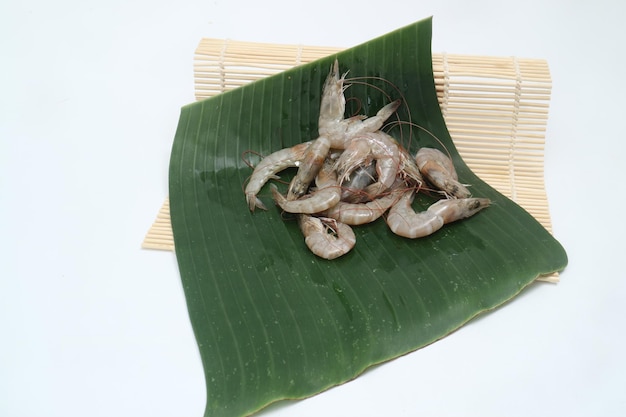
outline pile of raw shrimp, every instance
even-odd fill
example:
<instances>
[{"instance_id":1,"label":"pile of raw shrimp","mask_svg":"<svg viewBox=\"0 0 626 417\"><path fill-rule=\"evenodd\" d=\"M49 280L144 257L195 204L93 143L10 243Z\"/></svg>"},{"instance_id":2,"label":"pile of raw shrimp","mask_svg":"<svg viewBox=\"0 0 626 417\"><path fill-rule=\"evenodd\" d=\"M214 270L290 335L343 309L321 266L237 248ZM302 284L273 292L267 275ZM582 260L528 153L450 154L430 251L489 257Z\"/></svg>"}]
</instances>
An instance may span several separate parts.
<instances>
[{"instance_id":1,"label":"pile of raw shrimp","mask_svg":"<svg viewBox=\"0 0 626 417\"><path fill-rule=\"evenodd\" d=\"M355 246L356 238L351 226L362 225L383 217L393 233L408 238L416 238L430 235L447 223L469 217L491 204L487 198L471 198L467 187L459 182L453 163L443 152L433 148L421 148L414 157L391 136L381 130L385 121L400 107L401 101L397 100L383 107L373 117L359 116L344 118L345 109L344 84L346 73L339 77L339 64L335 61L323 87L318 128L319 138L278 151L262 159L255 169L245 189L246 199L251 212L256 208L267 209L257 195L268 180L276 178L279 172L291 167L298 167L285 196L272 183L270 187L275 202L283 211L295 214L307 246L315 255L327 259L334 259L347 253ZM413 198L425 182L446 197L431 205L425 212L415 212L412 207Z\"/></svg>"}]
</instances>

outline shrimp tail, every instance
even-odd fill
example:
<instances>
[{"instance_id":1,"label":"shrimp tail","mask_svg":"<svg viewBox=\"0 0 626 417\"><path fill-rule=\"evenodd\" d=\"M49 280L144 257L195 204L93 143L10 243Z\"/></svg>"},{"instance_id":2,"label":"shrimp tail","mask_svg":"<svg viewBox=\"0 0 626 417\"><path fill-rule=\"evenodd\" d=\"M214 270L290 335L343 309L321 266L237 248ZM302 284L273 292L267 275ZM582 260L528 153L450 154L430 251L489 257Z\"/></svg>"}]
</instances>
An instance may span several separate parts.
<instances>
[{"instance_id":1,"label":"shrimp tail","mask_svg":"<svg viewBox=\"0 0 626 417\"><path fill-rule=\"evenodd\" d=\"M382 123L385 121L395 113L401 105L402 101L401 99L397 99L383 107L377 112L376 117L378 119L378 123Z\"/></svg>"},{"instance_id":2,"label":"shrimp tail","mask_svg":"<svg viewBox=\"0 0 626 417\"><path fill-rule=\"evenodd\" d=\"M267 210L267 208L261 200L253 193L248 193L247 195L246 193L246 198L248 206L251 212L254 212L256 207L263 210Z\"/></svg>"}]
</instances>

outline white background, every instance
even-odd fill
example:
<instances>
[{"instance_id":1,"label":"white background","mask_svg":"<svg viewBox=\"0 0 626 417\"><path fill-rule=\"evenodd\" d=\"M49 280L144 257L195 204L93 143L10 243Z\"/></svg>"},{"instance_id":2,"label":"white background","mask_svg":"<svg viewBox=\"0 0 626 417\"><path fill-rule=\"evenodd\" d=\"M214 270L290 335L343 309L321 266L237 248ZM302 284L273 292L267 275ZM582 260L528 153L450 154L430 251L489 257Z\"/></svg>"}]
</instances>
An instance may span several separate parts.
<instances>
[{"instance_id":1,"label":"white background","mask_svg":"<svg viewBox=\"0 0 626 417\"><path fill-rule=\"evenodd\" d=\"M0 5L0 416L29 416L202 416L205 402L204 378L173 253L141 250L139 245L167 194L167 173L169 153L181 106L193 101L192 54L202 36L237 40L350 47L433 14L433 48L435 52L544 58L550 63L553 85L546 153L546 179L555 235L571 258L559 285L537 284L507 305L474 321L435 344L371 370L355 380L311 398L270 407L261 416L626 416L626 369L625 360L626 278L623 269L624 199L624 52L626 3L618 1L406 1L366 2L317 0L304 7L297 2L216 0L9 1Z\"/></svg>"}]
</instances>

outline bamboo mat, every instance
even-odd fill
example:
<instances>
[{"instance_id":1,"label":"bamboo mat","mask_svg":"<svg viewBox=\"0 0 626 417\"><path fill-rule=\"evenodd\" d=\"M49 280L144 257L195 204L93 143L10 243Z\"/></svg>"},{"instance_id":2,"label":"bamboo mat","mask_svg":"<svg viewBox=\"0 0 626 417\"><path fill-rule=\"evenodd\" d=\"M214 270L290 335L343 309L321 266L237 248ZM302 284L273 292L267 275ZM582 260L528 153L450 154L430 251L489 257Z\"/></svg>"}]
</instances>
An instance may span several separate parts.
<instances>
[{"instance_id":1,"label":"bamboo mat","mask_svg":"<svg viewBox=\"0 0 626 417\"><path fill-rule=\"evenodd\" d=\"M493 57L441 54L433 54L433 67L438 99L450 134L463 159L480 178L527 210L548 230L552 230L544 181L544 147L551 89L551 80L547 62L539 59L522 59L514 57ZM194 63L195 95L197 100L204 99L302 64L339 52L341 48L253 43L219 39L202 39L195 52ZM173 250L174 246L169 214L169 200L166 199L142 244L145 249ZM545 280L558 280L555 275Z\"/></svg>"}]
</instances>

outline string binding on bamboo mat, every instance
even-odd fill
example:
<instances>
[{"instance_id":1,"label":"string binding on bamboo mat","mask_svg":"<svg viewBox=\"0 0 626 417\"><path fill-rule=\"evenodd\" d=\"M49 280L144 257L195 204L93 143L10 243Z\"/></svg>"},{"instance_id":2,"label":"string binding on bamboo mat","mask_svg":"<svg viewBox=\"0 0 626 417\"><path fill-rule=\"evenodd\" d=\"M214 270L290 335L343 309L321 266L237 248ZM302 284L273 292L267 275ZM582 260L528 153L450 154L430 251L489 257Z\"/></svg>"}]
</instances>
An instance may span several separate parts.
<instances>
[{"instance_id":1,"label":"string binding on bamboo mat","mask_svg":"<svg viewBox=\"0 0 626 417\"><path fill-rule=\"evenodd\" d=\"M480 178L527 210L548 230L552 231L544 179L544 161L545 135L551 90L551 78L546 60L503 57L443 54L433 54L433 69L438 99L450 134L463 159ZM195 51L194 63L195 97L200 100L234 89L260 79L341 51L341 48L257 43L218 39L203 38ZM166 199L142 244L143 249L174 250L174 245L169 216L169 200ZM548 281L558 282L558 273L541 278Z\"/></svg>"}]
</instances>

